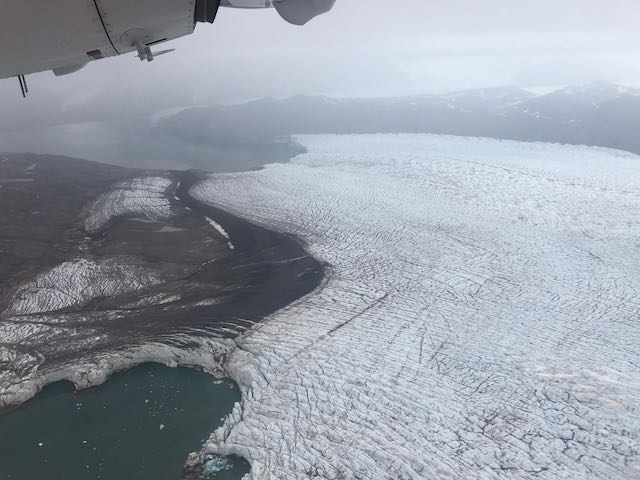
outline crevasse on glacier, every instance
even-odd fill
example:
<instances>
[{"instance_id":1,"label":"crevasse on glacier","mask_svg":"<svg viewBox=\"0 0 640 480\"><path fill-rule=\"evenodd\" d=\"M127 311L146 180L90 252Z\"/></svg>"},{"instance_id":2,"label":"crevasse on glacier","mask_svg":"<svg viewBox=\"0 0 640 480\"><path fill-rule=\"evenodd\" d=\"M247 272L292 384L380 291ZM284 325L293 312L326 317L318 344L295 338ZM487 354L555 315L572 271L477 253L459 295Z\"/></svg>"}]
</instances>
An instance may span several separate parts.
<instances>
[{"instance_id":1,"label":"crevasse on glacier","mask_svg":"<svg viewBox=\"0 0 640 480\"><path fill-rule=\"evenodd\" d=\"M640 305L640 157L605 149L426 135L300 137L308 152L286 165L272 165L258 172L212 176L192 190L192 195L253 221L300 237L313 255L329 264L323 287L251 329L239 342L226 367L243 387L243 402L207 445L210 451L241 454L252 462L252 478L401 479L446 479L595 478L625 480L640 478L640 350L639 319Z\"/></svg>"}]
</instances>

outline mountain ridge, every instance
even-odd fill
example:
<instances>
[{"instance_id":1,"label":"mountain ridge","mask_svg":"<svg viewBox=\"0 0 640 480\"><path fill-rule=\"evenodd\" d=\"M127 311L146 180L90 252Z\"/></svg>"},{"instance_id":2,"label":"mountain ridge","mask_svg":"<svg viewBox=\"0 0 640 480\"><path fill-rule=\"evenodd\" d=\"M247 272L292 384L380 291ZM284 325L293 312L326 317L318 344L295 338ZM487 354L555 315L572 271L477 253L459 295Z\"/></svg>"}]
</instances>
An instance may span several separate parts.
<instances>
[{"instance_id":1,"label":"mountain ridge","mask_svg":"<svg viewBox=\"0 0 640 480\"><path fill-rule=\"evenodd\" d=\"M586 85L566 87L541 95L513 86L457 91L439 95L433 94L398 97L364 98L335 98L326 96L300 95L282 99L266 97L239 104L213 104L144 114L108 116L98 121L91 119L91 112L76 112L72 117L16 129L0 129L0 151L13 152L32 151L95 159L101 162L127 166L133 164L145 168L196 168L215 172L245 170L269 163L286 161L304 150L291 137L303 134L427 133L606 147L640 154L640 137L636 132L636 125L640 124L640 90L607 83L595 83Z\"/></svg>"}]
</instances>

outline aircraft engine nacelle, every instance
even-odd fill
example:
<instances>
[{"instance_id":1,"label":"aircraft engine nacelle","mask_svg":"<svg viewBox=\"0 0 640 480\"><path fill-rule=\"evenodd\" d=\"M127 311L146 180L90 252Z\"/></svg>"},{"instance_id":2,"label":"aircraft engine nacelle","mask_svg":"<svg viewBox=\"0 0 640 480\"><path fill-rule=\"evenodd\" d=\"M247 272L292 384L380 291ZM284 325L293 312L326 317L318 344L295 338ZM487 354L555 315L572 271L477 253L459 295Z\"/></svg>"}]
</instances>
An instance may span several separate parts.
<instances>
[{"instance_id":1,"label":"aircraft engine nacelle","mask_svg":"<svg viewBox=\"0 0 640 480\"><path fill-rule=\"evenodd\" d=\"M291 23L297 25L303 25L318 15L325 13L332 9L336 0L288 0L276 1L273 2L275 8L283 19Z\"/></svg>"},{"instance_id":2,"label":"aircraft engine nacelle","mask_svg":"<svg viewBox=\"0 0 640 480\"><path fill-rule=\"evenodd\" d=\"M315 17L330 10L335 3L335 0L221 0L220 5L224 7L245 8L258 8L273 7L277 10L281 17L290 23L297 25L303 25Z\"/></svg>"}]
</instances>

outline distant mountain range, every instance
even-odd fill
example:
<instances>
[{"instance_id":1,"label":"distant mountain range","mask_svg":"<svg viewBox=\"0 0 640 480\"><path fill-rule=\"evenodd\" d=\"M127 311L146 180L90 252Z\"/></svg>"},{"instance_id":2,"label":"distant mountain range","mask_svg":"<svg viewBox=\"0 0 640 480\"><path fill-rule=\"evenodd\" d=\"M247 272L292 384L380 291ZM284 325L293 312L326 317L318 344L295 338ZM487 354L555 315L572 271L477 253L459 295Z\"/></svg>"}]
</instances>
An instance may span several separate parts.
<instances>
[{"instance_id":1,"label":"distant mountain range","mask_svg":"<svg viewBox=\"0 0 640 480\"><path fill-rule=\"evenodd\" d=\"M602 146L626 150L640 154L640 137L637 130L640 120L640 90L604 83L596 83L588 85L564 88L544 95L536 95L523 89L509 87L462 91L441 95L369 99L340 99L318 96L299 96L281 100L268 98L239 105L206 107L186 110L164 120L159 126L165 134L176 135L190 141L232 144L243 141L295 134L347 133L429 133L480 136L528 141L541 141Z\"/></svg>"},{"instance_id":2,"label":"distant mountain range","mask_svg":"<svg viewBox=\"0 0 640 480\"><path fill-rule=\"evenodd\" d=\"M445 94L390 98L366 98L340 99L321 96L300 96L284 99L266 98L236 105L217 105L172 109L156 113L102 112L104 118L96 119L97 114L82 106L61 118L44 120L26 127L0 128L0 151L32 151L80 157L110 163L148 168L197 168L214 171L244 170L271 162L285 161L304 150L289 138L292 134L429 133L601 146L625 150L640 154L640 136L637 131L640 120L640 90L606 83L595 83L583 86L567 87L541 96L515 87L505 87L462 91Z\"/></svg>"}]
</instances>

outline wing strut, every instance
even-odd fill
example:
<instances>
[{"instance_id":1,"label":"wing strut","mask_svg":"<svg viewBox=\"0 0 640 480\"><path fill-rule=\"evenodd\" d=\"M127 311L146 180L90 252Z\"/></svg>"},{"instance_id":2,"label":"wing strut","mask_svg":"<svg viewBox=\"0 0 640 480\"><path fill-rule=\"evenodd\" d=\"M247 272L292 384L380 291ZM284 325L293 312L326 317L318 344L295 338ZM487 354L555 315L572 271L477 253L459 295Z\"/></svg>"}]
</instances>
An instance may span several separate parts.
<instances>
[{"instance_id":1,"label":"wing strut","mask_svg":"<svg viewBox=\"0 0 640 480\"><path fill-rule=\"evenodd\" d=\"M25 75L17 75L18 78L23 98L27 98L26 97L28 93L28 87Z\"/></svg>"},{"instance_id":2,"label":"wing strut","mask_svg":"<svg viewBox=\"0 0 640 480\"><path fill-rule=\"evenodd\" d=\"M169 49L156 52L152 52L150 46L144 44L141 39L136 39L133 45L136 47L140 61L144 61L145 59L149 62L153 61L155 57L169 53L175 51L175 49Z\"/></svg>"}]
</instances>

